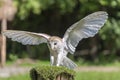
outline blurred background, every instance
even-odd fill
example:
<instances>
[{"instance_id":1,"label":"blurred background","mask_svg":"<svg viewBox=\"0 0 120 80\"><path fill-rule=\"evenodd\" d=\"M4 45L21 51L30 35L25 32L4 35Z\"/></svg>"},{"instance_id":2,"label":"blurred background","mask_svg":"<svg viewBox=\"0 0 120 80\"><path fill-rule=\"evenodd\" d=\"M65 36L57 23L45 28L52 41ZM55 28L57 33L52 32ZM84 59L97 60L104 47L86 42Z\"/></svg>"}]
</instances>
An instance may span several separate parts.
<instances>
[{"instance_id":1,"label":"blurred background","mask_svg":"<svg viewBox=\"0 0 120 80\"><path fill-rule=\"evenodd\" d=\"M110 65L120 65L120 0L0 0L0 20L1 26L0 30L2 31L6 29L18 30L31 31L31 32L46 33L52 35L56 35L62 37L63 37L64 34L67 28L68 28L73 24L79 20L92 13L98 11L106 11L109 15L109 17L106 23L95 37L84 39L81 41L77 47L76 51L74 55L67 55L72 59L79 65L103 65L101 66ZM2 54L2 45L4 45L2 39L3 41L3 37L1 34L0 40L1 54L0 56L1 62L3 66L10 63L6 63L6 61L9 62L14 62L18 60L19 59L24 59L26 58L31 60L49 61L49 52L48 48L46 44L41 44L37 46L23 45L20 43L14 42L9 39L7 39L7 43L6 52L4 50Z\"/></svg>"}]
</instances>

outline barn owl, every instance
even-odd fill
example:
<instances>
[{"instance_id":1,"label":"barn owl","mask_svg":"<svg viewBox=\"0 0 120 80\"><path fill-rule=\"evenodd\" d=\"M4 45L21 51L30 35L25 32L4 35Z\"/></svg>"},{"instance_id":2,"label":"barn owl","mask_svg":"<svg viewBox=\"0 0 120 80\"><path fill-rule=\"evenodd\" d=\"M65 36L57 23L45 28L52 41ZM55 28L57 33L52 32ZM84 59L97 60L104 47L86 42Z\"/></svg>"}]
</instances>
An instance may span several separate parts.
<instances>
[{"instance_id":1,"label":"barn owl","mask_svg":"<svg viewBox=\"0 0 120 80\"><path fill-rule=\"evenodd\" d=\"M98 12L93 13L87 16L74 24L67 29L63 37L64 38L61 38L57 36L51 36L47 34L41 33L37 33L24 31L12 30L7 30L2 33L9 38L10 38L14 41L16 41L22 43L24 45L38 45L42 43L47 43L50 53L50 59L51 65L60 66L64 66L68 68L73 69L78 66L72 61L72 60L67 57L68 52L69 53L74 54L76 48L79 42L80 41L84 38L93 37L97 32L98 34L99 29L103 26L106 21L108 17L108 14L106 12L102 11L98 11Z\"/></svg>"}]
</instances>

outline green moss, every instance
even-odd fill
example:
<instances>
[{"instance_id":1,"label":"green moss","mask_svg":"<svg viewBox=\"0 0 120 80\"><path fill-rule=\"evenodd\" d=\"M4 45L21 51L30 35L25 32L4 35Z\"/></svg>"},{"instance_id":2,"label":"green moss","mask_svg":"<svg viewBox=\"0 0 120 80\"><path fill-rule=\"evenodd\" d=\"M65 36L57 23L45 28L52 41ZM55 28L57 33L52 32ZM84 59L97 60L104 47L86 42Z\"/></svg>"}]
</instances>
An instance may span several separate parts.
<instances>
[{"instance_id":1,"label":"green moss","mask_svg":"<svg viewBox=\"0 0 120 80\"><path fill-rule=\"evenodd\" d=\"M68 76L74 79L75 73L75 71L73 70L68 69L64 67L48 66L41 66L37 67L36 67L32 69L31 69L30 73L31 77L32 80L54 80L56 79L58 75L63 75L68 77ZM41 78L42 79L40 79L40 78Z\"/></svg>"}]
</instances>

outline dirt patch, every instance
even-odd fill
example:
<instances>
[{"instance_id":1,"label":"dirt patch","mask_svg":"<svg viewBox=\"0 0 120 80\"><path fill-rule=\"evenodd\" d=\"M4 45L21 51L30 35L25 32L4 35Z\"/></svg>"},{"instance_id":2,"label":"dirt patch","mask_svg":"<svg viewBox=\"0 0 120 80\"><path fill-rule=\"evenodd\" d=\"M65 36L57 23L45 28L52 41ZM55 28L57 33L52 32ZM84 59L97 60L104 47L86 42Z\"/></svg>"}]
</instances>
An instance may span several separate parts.
<instances>
[{"instance_id":1,"label":"dirt patch","mask_svg":"<svg viewBox=\"0 0 120 80\"><path fill-rule=\"evenodd\" d=\"M15 75L27 73L29 73L29 70L32 68L25 67L11 66L8 67L0 68L0 77L9 77Z\"/></svg>"}]
</instances>

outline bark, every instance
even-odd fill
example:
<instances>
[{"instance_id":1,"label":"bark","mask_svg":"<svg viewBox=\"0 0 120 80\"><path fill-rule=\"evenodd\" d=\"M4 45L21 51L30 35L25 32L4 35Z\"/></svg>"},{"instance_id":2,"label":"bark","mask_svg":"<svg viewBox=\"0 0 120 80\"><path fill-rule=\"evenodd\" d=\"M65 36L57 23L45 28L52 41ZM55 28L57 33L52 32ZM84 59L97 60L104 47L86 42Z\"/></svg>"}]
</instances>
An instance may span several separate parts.
<instances>
[{"instance_id":1,"label":"bark","mask_svg":"<svg viewBox=\"0 0 120 80\"><path fill-rule=\"evenodd\" d=\"M2 39L1 52L1 66L4 67L6 60L6 38L2 33ZM1 28L1 32L2 32L7 29L7 20L6 19L2 19Z\"/></svg>"}]
</instances>

